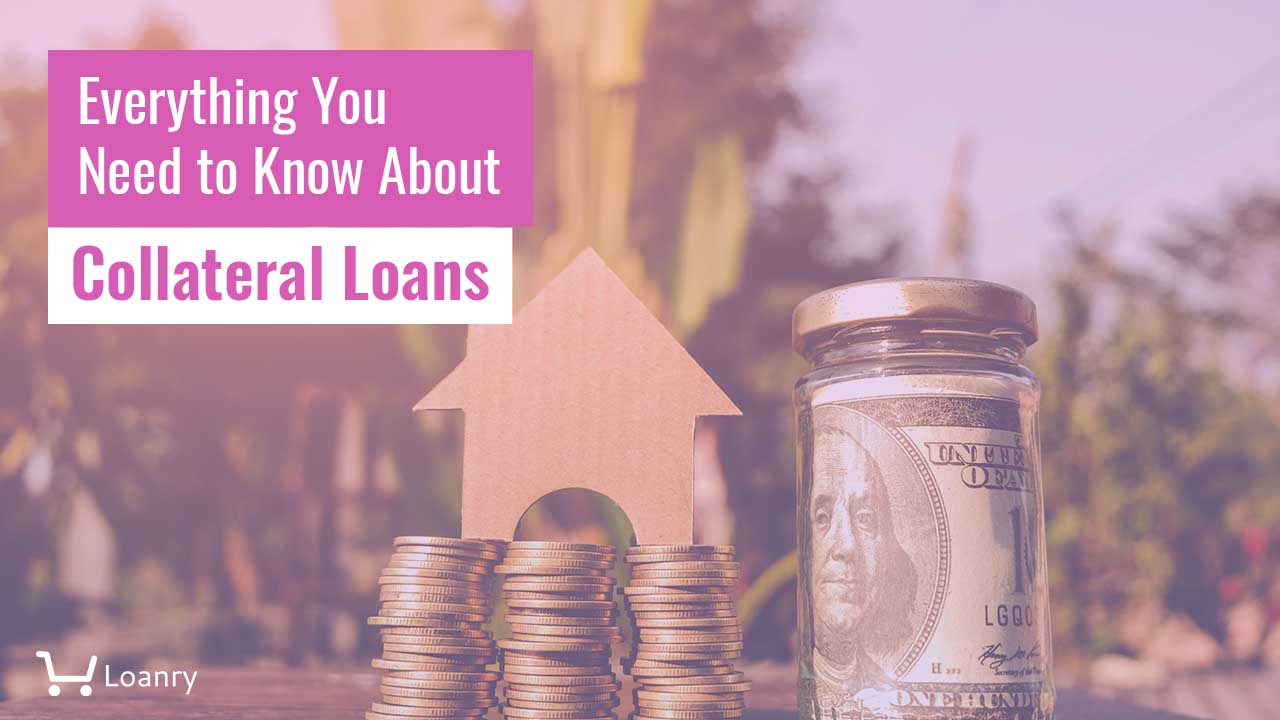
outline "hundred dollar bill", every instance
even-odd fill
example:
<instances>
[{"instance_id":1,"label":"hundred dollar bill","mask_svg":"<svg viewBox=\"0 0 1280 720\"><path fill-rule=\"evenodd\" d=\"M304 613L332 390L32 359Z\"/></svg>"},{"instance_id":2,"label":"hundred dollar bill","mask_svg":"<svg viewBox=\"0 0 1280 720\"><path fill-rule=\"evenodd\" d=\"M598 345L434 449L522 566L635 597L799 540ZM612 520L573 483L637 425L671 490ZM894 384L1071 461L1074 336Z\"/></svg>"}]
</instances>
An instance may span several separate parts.
<instances>
[{"instance_id":1,"label":"hundred dollar bill","mask_svg":"<svg viewBox=\"0 0 1280 720\"><path fill-rule=\"evenodd\" d=\"M1054 694L1050 673L1051 652L1037 427L1025 389L993 378L921 375L847 380L820 387L799 414L800 656L799 700L802 718L904 718L1038 720L1052 717Z\"/></svg>"}]
</instances>

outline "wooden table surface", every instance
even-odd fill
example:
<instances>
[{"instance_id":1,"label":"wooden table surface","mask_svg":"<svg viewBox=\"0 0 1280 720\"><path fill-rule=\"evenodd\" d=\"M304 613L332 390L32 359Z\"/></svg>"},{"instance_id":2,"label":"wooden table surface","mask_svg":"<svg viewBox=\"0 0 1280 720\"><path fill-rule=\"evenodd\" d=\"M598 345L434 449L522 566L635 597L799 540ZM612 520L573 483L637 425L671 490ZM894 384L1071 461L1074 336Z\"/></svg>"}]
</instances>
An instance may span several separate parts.
<instances>
[{"instance_id":1,"label":"wooden table surface","mask_svg":"<svg viewBox=\"0 0 1280 720\"><path fill-rule=\"evenodd\" d=\"M200 671L191 696L184 696L181 689L103 688L100 677L90 698L79 697L75 684L68 684L60 697L0 703L0 720L283 720L362 720L367 704L377 696L377 675L371 673L300 670L225 669ZM1168 720L1184 717L1101 699L1079 691L1065 690L1059 692L1057 720ZM793 689L758 682L750 697L746 720L786 720L796 718ZM619 718L624 718L628 708L619 708ZM624 703L631 693L624 687Z\"/></svg>"}]
</instances>

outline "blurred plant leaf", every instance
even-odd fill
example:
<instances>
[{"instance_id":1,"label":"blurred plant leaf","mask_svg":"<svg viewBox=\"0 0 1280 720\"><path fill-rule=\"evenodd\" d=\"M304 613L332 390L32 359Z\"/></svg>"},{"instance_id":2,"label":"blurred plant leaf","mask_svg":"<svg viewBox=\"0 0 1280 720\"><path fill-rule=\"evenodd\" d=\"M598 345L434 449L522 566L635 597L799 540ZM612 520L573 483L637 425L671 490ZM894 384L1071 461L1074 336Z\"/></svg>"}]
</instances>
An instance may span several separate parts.
<instances>
[{"instance_id":1,"label":"blurred plant leaf","mask_svg":"<svg viewBox=\"0 0 1280 720\"><path fill-rule=\"evenodd\" d=\"M776 594L796 582L798 567L798 552L794 550L775 561L756 578L738 600L737 608L741 626L746 630L750 629L756 619L768 603Z\"/></svg>"},{"instance_id":2,"label":"blurred plant leaf","mask_svg":"<svg viewBox=\"0 0 1280 720\"><path fill-rule=\"evenodd\" d=\"M451 0L447 2L423 2L419 0L334 0L333 8L341 46L350 49L406 49L473 50L496 49L501 45L502 24L493 16L485 0Z\"/></svg>"},{"instance_id":3,"label":"blurred plant leaf","mask_svg":"<svg viewBox=\"0 0 1280 720\"><path fill-rule=\"evenodd\" d=\"M423 325L402 325L397 328L399 344L409 364L426 379L434 380L442 377L448 368L440 343L432 327Z\"/></svg>"},{"instance_id":4,"label":"blurred plant leaf","mask_svg":"<svg viewBox=\"0 0 1280 720\"><path fill-rule=\"evenodd\" d=\"M592 85L604 89L612 89L635 85L644 78L644 58L646 31L652 12L652 0L618 0L604 3L587 0L593 14L592 53L589 65L589 71Z\"/></svg>"},{"instance_id":5,"label":"blurred plant leaf","mask_svg":"<svg viewBox=\"0 0 1280 720\"><path fill-rule=\"evenodd\" d=\"M701 325L712 302L735 289L740 279L750 218L750 205L747 188L747 172L740 138L729 132L701 142L696 149L693 169L688 188L679 245L672 324L677 337L685 337Z\"/></svg>"},{"instance_id":6,"label":"blurred plant leaf","mask_svg":"<svg viewBox=\"0 0 1280 720\"><path fill-rule=\"evenodd\" d=\"M11 476L18 472L24 465L31 450L35 444L35 436L25 427L19 426L10 436L0 452L0 476Z\"/></svg>"}]
</instances>

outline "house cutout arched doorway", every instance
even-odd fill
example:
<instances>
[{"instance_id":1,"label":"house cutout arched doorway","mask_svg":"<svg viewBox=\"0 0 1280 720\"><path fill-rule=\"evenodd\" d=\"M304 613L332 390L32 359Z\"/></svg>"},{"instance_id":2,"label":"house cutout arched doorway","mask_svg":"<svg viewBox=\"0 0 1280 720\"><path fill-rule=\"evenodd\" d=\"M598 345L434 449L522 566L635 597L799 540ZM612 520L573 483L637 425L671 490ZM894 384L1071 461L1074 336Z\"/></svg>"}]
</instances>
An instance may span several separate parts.
<instances>
[{"instance_id":1,"label":"house cutout arched doorway","mask_svg":"<svg viewBox=\"0 0 1280 720\"><path fill-rule=\"evenodd\" d=\"M526 508L513 532L515 541L545 541L586 543L616 547L618 560L610 575L615 579L615 587L624 587L629 580L629 569L623 558L627 548L634 544L634 531L630 520L625 511L609 497L598 491L575 487L556 490L546 494ZM506 606L500 590L502 584L500 580L494 584L494 610L492 627L496 638L510 637L509 626L506 620ZM618 624L623 634L623 641L615 650L616 658L620 649L630 646L632 631L620 599L615 599L615 616L620 619Z\"/></svg>"}]
</instances>

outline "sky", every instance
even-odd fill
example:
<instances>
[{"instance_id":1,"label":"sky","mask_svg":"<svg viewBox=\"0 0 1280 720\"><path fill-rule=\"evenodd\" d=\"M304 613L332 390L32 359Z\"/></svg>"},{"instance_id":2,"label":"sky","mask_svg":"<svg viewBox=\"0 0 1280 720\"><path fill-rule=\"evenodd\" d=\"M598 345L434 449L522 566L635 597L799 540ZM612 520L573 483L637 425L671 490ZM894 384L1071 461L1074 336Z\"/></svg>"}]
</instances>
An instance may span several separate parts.
<instances>
[{"instance_id":1,"label":"sky","mask_svg":"<svg viewBox=\"0 0 1280 720\"><path fill-rule=\"evenodd\" d=\"M827 0L795 73L829 137L823 150L855 173L849 198L893 204L907 215L918 237L916 272L925 267L937 243L953 154L961 138L968 137L975 148L968 193L975 229L975 275L1016 285L1043 284L1066 255L1050 214L1057 204L1067 202L1089 221L1117 220L1122 230L1117 255L1128 262L1150 262L1149 237L1167 226L1172 209L1208 212L1220 207L1225 193L1280 182L1280 3L1257 0L1218 0L1214 2L1092 1L1020 3L1003 0L924 2L917 0Z\"/></svg>"},{"instance_id":2,"label":"sky","mask_svg":"<svg viewBox=\"0 0 1280 720\"><path fill-rule=\"evenodd\" d=\"M794 138L785 154L819 156L852 178L836 203L844 214L866 201L896 207L918 239L904 272L926 271L937 240L953 154L960 138L969 138L975 153L967 194L975 227L974 275L1034 289L1042 287L1064 256L1062 238L1049 218L1053 206L1068 201L1089 220L1115 219L1123 223L1118 255L1132 262L1149 261L1146 239L1163 227L1172 208L1211 211L1226 193L1280 180L1280 3L1267 0L1014 2L1010 0L805 0L814 13L811 32L791 72L817 121L817 135ZM0 54L41 69L47 48L107 45L132 37L144 19L156 14L177 24L196 48L325 48L335 43L330 0L219 0L213 3L188 0L21 0L0 4Z\"/></svg>"}]
</instances>

